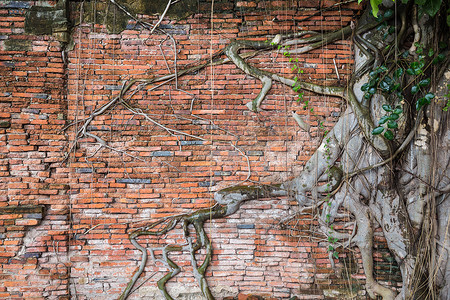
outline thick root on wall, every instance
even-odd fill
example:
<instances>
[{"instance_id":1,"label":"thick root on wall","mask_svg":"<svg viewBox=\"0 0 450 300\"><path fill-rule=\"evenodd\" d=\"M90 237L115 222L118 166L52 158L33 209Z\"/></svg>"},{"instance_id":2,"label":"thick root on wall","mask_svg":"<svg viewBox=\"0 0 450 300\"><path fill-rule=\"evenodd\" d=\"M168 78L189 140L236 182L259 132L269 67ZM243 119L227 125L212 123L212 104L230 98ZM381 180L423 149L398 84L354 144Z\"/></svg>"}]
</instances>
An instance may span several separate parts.
<instances>
[{"instance_id":1,"label":"thick root on wall","mask_svg":"<svg viewBox=\"0 0 450 300\"><path fill-rule=\"evenodd\" d=\"M277 196L284 196L286 193L277 186L235 186L235 187L224 189L216 193L215 198L217 204L210 208L198 210L188 214L178 215L161 219L131 233L129 235L130 242L142 253L140 265L136 270L127 286L118 300L125 300L133 292L132 290L144 270L148 260L148 255L147 248L143 247L136 239L139 237L148 235L153 236L160 236L165 234L176 227L178 224L182 226L184 238L187 243L180 245L167 245L163 247L150 249L151 258L155 262L157 261L162 263L170 270L158 281L157 285L165 299L173 300L166 288L166 283L180 272L180 267L168 256L173 252L188 252L190 256L194 276L198 283L202 293L208 300L213 300L214 298L208 286L205 276L206 270L211 260L212 252L212 245L204 229L204 223L209 220L223 218L235 213L243 202L260 198L265 198ZM204 249L206 253L203 261L199 266L196 258L196 254L200 249ZM156 259L154 251L159 250L162 252L162 259ZM193 227L195 231L195 237L190 236L189 226Z\"/></svg>"}]
</instances>

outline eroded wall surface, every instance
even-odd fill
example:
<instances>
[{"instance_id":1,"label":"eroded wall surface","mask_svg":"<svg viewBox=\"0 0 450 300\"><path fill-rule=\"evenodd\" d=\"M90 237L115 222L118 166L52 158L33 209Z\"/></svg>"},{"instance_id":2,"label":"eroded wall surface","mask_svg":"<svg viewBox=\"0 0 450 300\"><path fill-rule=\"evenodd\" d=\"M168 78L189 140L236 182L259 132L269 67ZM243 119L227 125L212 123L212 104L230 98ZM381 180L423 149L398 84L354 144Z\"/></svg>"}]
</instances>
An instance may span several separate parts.
<instances>
[{"instance_id":1,"label":"eroded wall surface","mask_svg":"<svg viewBox=\"0 0 450 300\"><path fill-rule=\"evenodd\" d=\"M275 83L257 114L245 105L259 94L261 83L229 63L203 69L162 85L134 86L124 97L127 103L146 115L134 113L119 103L93 119L85 129L96 136L73 141L87 117L119 95L121 88L132 80L166 75L210 59L235 38L264 40L275 34L310 30L324 32L337 29L354 21L360 9L355 3L319 11L336 3L332 1L215 1L211 19L211 1L191 1L176 3L159 27L167 33L152 32L124 15L119 8L106 1L69 2L39 1L7 1L0 4L0 263L0 298L49 299L113 299L120 295L139 263L140 253L128 241L128 232L153 220L212 206L213 192L234 184L279 183L298 174L322 139L321 121L329 129L338 118L345 104L333 97L321 97L305 92L304 99L310 103L306 110L291 88ZM282 227L279 221L299 209L293 200L283 198L248 201L234 216L209 222L206 229L213 243L213 260L205 275L216 299L233 299L239 295L259 295L266 298L285 299L295 296L301 299L348 298L354 294L365 300L364 279L357 252L341 249L333 270L327 253L328 241L318 234L314 217L307 214ZM344 85L352 69L351 40L344 40L298 56L299 78L327 85ZM179 253L172 258L184 270L168 283L169 292L177 299L200 299L198 286L194 278L187 253ZM160 299L156 283L168 270L159 262L149 261L138 285L143 284L129 297L135 299ZM249 61L260 68L294 77L293 62L280 50L255 55ZM375 258L378 280L391 285L400 280L398 270L380 236ZM150 24L155 24L166 3L146 5L138 1L122 1L123 7ZM185 243L180 227L163 236L140 238L141 243L149 248ZM290 115L294 110L311 126L309 133L300 128ZM303 22L311 14L318 14Z\"/></svg>"}]
</instances>

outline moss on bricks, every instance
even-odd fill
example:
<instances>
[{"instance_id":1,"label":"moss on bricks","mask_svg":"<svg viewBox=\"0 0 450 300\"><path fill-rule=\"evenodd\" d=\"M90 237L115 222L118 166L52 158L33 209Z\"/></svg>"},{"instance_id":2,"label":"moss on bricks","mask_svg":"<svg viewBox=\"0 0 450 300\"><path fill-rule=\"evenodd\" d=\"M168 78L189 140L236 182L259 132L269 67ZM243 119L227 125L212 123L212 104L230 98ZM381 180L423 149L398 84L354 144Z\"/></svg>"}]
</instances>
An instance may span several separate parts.
<instances>
[{"instance_id":1,"label":"moss on bricks","mask_svg":"<svg viewBox=\"0 0 450 300\"><path fill-rule=\"evenodd\" d=\"M5 51L28 51L32 49L32 44L31 40L13 39L7 39L9 40L5 40L4 45Z\"/></svg>"},{"instance_id":2,"label":"moss on bricks","mask_svg":"<svg viewBox=\"0 0 450 300\"><path fill-rule=\"evenodd\" d=\"M95 3L91 2L85 2L83 7L84 17L83 22L105 25L108 32L115 34L119 33L126 29L130 18L121 10L109 2L99 2ZM120 5L126 9L133 15L143 14L146 15L161 15L164 11L167 5L167 0L154 0L150 1L146 0L116 0ZM185 0L171 5L166 17L177 20L185 18L198 11L198 5L197 0Z\"/></svg>"}]
</instances>

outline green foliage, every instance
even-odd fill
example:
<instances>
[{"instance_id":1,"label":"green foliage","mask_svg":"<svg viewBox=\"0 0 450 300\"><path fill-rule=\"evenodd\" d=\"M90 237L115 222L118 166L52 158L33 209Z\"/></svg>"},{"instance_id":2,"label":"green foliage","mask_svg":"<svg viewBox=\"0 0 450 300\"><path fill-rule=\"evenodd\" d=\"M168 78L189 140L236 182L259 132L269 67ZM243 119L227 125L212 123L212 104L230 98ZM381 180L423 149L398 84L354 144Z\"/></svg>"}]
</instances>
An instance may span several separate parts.
<instances>
[{"instance_id":1,"label":"green foliage","mask_svg":"<svg viewBox=\"0 0 450 300\"><path fill-rule=\"evenodd\" d=\"M398 127L398 123L395 121L391 121L393 120L389 121L387 124L387 127L390 129L397 129Z\"/></svg>"},{"instance_id":2,"label":"green foliage","mask_svg":"<svg viewBox=\"0 0 450 300\"><path fill-rule=\"evenodd\" d=\"M424 50L422 45L416 44L418 56L418 61L414 61L410 63L409 67L406 71L407 74L411 76L416 76L415 84L412 86L410 91L412 95L425 95L422 97L419 96L416 102L416 110L422 109L420 108L431 103L431 100L436 96L432 93L426 93L426 90L423 89L427 87L431 84L431 80L429 77L423 78L424 73L426 68L426 56L421 54L425 51ZM427 53L427 57L432 58L431 64L436 64L444 60L446 56L442 53L438 53L436 56L436 51L430 48ZM447 47L446 43L439 43L439 50L443 50Z\"/></svg>"},{"instance_id":3,"label":"green foliage","mask_svg":"<svg viewBox=\"0 0 450 300\"><path fill-rule=\"evenodd\" d=\"M445 55L442 53L438 54L433 60L432 63L436 65L437 64L438 64L444 60L445 59Z\"/></svg>"},{"instance_id":4,"label":"green foliage","mask_svg":"<svg viewBox=\"0 0 450 300\"><path fill-rule=\"evenodd\" d=\"M418 59L410 62L405 71L401 66L392 72L392 77L388 76L387 67L381 66L373 70L369 74L369 81L361 86L361 90L365 92L364 99L370 100L373 95L378 91L384 94L387 100L394 96L393 103L397 97L397 101L403 100L403 93L407 87L403 88L401 85L403 81L402 76L407 75L413 78L408 81L413 83L410 89L411 96L416 97L415 107L417 111L426 105L430 104L435 95L427 90L431 83L431 79L425 76L425 72L430 65L443 61L446 58L443 52L447 47L446 43L441 42L438 49L429 49L426 51L422 45L416 43L416 54L418 54ZM372 135L378 135L382 134L388 140L393 140L395 137L395 131L398 130L399 125L397 121L403 113L402 105L392 106L388 104L383 104L382 108L385 113L380 119L376 128L372 130ZM405 61L409 56L409 52L404 52L400 57ZM449 109L450 103L444 109Z\"/></svg>"},{"instance_id":5,"label":"green foliage","mask_svg":"<svg viewBox=\"0 0 450 300\"><path fill-rule=\"evenodd\" d=\"M441 6L442 2L442 0L415 0L415 3L418 4L421 9L430 16L433 17L434 17L439 10ZM417 3L419 2L424 2L422 3Z\"/></svg>"},{"instance_id":6,"label":"green foliage","mask_svg":"<svg viewBox=\"0 0 450 300\"><path fill-rule=\"evenodd\" d=\"M440 0L414 0L414 3L418 5L421 11L422 11L432 17L436 15L444 1ZM379 7L382 2L382 0L369 0L371 5L372 11L373 16L377 18L379 10ZM447 12L447 23L449 27L450 25L450 19L449 12ZM410 0L402 0L402 3L406 4ZM392 15L385 16L387 15L385 13L384 18L388 18ZM358 0L358 4L362 2L362 0Z\"/></svg>"},{"instance_id":7,"label":"green foliage","mask_svg":"<svg viewBox=\"0 0 450 300\"><path fill-rule=\"evenodd\" d=\"M376 17L377 17L378 12L379 10L379 6L382 2L384 0L370 0L370 3L372 8L372 12L375 18ZM363 0L358 0L358 4L360 4L362 1Z\"/></svg>"},{"instance_id":8,"label":"green foliage","mask_svg":"<svg viewBox=\"0 0 450 300\"><path fill-rule=\"evenodd\" d=\"M394 134L391 130L387 130L384 134L385 138L389 140L393 140L394 138Z\"/></svg>"},{"instance_id":9,"label":"green foliage","mask_svg":"<svg viewBox=\"0 0 450 300\"><path fill-rule=\"evenodd\" d=\"M339 259L338 252L336 251L333 252L333 256L335 259Z\"/></svg>"},{"instance_id":10,"label":"green foliage","mask_svg":"<svg viewBox=\"0 0 450 300\"><path fill-rule=\"evenodd\" d=\"M304 72L299 66L299 60L300 59L291 57L291 53L289 51L289 46L284 46L278 45L278 50L282 49L283 48L284 50L282 55L289 58L289 63L292 63L291 71L297 73L297 75L303 74ZM309 103L309 101L305 101L303 97L305 93L301 91L301 86L296 84L299 80L299 77L295 75L294 80L295 84L292 88L297 94L297 100L295 100L299 103L303 103L303 109L308 109ZM310 111L313 112L313 108L310 108Z\"/></svg>"},{"instance_id":11,"label":"green foliage","mask_svg":"<svg viewBox=\"0 0 450 300\"><path fill-rule=\"evenodd\" d=\"M385 128L383 126L379 126L372 130L372 134L375 135L381 134L384 130Z\"/></svg>"},{"instance_id":12,"label":"green foliage","mask_svg":"<svg viewBox=\"0 0 450 300\"><path fill-rule=\"evenodd\" d=\"M388 70L386 66L382 65L373 70L369 74L369 81L361 86L361 90L365 92L363 97L368 100L379 91L387 96L385 97L388 98L392 95L398 101L402 100L403 98L401 86L401 78L404 73L403 68L397 68L393 73L391 78L388 74ZM394 107L388 104L383 104L382 108L385 113L378 122L378 126L372 130L372 135L379 135L384 132L383 136L390 141L395 137L394 130L398 129L398 124L396 120L400 118L400 116L403 112L402 106L398 105Z\"/></svg>"}]
</instances>

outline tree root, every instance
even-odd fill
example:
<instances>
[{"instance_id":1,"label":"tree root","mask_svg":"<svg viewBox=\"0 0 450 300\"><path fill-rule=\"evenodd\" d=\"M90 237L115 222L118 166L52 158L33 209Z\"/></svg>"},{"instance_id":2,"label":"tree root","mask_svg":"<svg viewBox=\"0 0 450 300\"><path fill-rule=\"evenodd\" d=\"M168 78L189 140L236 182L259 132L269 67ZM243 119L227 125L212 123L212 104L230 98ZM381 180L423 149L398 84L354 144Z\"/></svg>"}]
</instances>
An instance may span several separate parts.
<instances>
[{"instance_id":1,"label":"tree root","mask_svg":"<svg viewBox=\"0 0 450 300\"><path fill-rule=\"evenodd\" d=\"M149 235L152 236L160 236L165 234L173 229L180 223L183 229L183 235L187 243L182 245L167 245L161 248L150 249L151 258L155 262L162 262L169 270L158 282L158 287L162 295L169 300L173 300L166 288L166 283L180 272L181 268L168 256L172 252L189 252L193 269L193 273L198 283L202 293L208 300L213 300L214 298L208 286L205 276L206 270L211 260L212 252L212 245L204 229L204 223L209 220L223 218L235 213L243 202L260 198L286 195L284 191L278 186L238 186L221 190L215 194L215 199L218 203L211 207L195 211L191 213L179 215L163 218L137 230L129 234L130 241L142 254L139 267L135 270L129 282L119 298L119 300L126 300L131 293L134 286L144 270L148 260L147 248L143 247L136 239L141 236ZM201 249L205 249L206 253L203 261L199 266L195 254ZM192 225L195 230L195 242L190 235L188 227ZM156 250L162 250L162 258L157 260L153 252Z\"/></svg>"}]
</instances>

